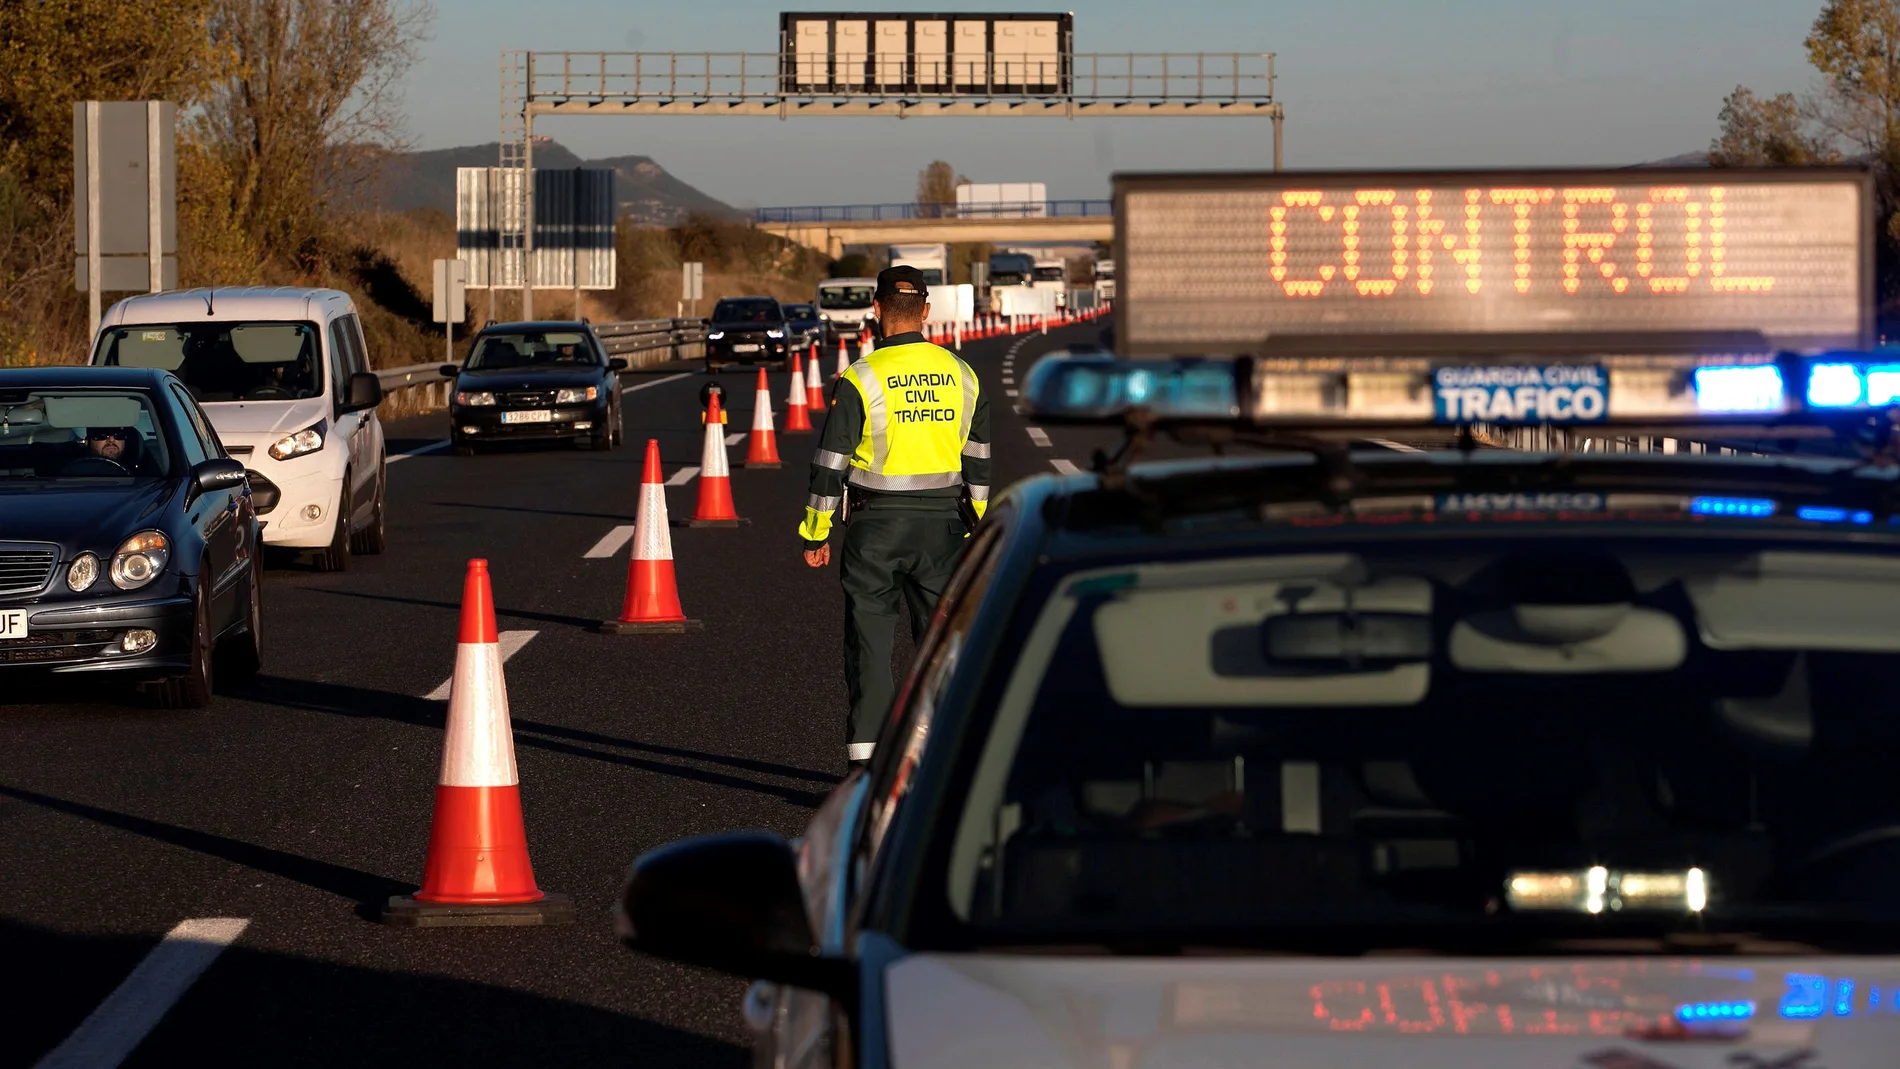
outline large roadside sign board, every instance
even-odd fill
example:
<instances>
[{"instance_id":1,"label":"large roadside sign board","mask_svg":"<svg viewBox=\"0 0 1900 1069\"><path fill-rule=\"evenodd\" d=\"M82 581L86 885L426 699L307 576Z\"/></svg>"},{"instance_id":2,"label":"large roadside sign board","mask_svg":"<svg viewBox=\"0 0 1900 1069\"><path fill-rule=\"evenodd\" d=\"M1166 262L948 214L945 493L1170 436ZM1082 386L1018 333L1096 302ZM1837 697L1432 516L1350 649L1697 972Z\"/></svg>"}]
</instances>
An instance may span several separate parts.
<instances>
[{"instance_id":1,"label":"large roadside sign board","mask_svg":"<svg viewBox=\"0 0 1900 1069\"><path fill-rule=\"evenodd\" d=\"M1429 336L1647 334L1753 330L1789 350L1873 345L1872 185L1861 168L1776 169L1626 169L1470 172L1119 174L1114 179L1118 289L1115 335L1120 356L1255 353L1270 336Z\"/></svg>"}]
</instances>

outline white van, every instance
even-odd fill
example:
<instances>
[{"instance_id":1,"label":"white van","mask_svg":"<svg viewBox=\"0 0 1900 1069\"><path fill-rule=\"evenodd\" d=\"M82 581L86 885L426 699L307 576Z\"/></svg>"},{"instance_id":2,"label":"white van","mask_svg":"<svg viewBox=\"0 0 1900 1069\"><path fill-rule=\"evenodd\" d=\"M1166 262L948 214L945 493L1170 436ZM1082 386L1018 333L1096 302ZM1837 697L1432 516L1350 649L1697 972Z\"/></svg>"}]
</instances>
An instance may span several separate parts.
<instances>
[{"instance_id":1,"label":"white van","mask_svg":"<svg viewBox=\"0 0 1900 1069\"><path fill-rule=\"evenodd\" d=\"M228 454L246 464L266 544L315 551L319 568L329 571L346 569L351 553L380 554L385 546L386 448L376 408L381 398L380 380L371 372L359 319L351 297L336 290L260 287L177 291L126 298L112 306L103 317L91 364L165 368L179 377L205 410Z\"/></svg>"}]
</instances>

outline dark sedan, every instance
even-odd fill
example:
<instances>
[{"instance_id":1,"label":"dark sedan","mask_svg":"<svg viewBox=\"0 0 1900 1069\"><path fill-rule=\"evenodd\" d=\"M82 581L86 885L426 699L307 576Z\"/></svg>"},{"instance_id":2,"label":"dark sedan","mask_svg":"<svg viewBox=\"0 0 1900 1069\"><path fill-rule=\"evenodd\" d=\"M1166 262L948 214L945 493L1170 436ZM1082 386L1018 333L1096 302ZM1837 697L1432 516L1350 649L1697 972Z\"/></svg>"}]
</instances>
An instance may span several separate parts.
<instances>
[{"instance_id":1,"label":"dark sedan","mask_svg":"<svg viewBox=\"0 0 1900 1069\"><path fill-rule=\"evenodd\" d=\"M823 343L826 339L826 325L814 304L787 304L782 306L786 317L788 338L795 349Z\"/></svg>"},{"instance_id":2,"label":"dark sedan","mask_svg":"<svg viewBox=\"0 0 1900 1069\"><path fill-rule=\"evenodd\" d=\"M161 706L202 707L211 697L214 672L251 676L260 666L260 530L243 464L227 457L206 416L173 374L157 369L84 367L0 370L0 672L108 673L146 685Z\"/></svg>"},{"instance_id":3,"label":"dark sedan","mask_svg":"<svg viewBox=\"0 0 1900 1069\"><path fill-rule=\"evenodd\" d=\"M770 362L783 364L789 361L788 325L784 309L776 299L767 295L723 299L717 302L709 323L705 351L706 368L710 372L723 363L740 362L747 364Z\"/></svg>"},{"instance_id":4,"label":"dark sedan","mask_svg":"<svg viewBox=\"0 0 1900 1069\"><path fill-rule=\"evenodd\" d=\"M464 365L443 364L440 374L455 381L451 407L451 438L455 455L472 455L481 444L493 441L547 439L586 440L598 451L617 447L622 439L620 373L628 367L626 360L608 357L598 337L585 321L490 324L477 335Z\"/></svg>"}]
</instances>

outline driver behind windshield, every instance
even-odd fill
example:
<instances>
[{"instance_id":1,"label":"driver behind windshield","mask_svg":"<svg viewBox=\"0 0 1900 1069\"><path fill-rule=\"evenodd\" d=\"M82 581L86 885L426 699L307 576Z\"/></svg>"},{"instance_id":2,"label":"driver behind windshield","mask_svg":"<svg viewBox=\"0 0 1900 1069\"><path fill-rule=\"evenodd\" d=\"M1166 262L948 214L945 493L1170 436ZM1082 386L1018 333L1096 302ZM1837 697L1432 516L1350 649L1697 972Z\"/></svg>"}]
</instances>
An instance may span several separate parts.
<instances>
[{"instance_id":1,"label":"driver behind windshield","mask_svg":"<svg viewBox=\"0 0 1900 1069\"><path fill-rule=\"evenodd\" d=\"M90 429L86 441L90 455L113 461L122 465L130 465L130 442L135 433L130 428L116 427Z\"/></svg>"}]
</instances>

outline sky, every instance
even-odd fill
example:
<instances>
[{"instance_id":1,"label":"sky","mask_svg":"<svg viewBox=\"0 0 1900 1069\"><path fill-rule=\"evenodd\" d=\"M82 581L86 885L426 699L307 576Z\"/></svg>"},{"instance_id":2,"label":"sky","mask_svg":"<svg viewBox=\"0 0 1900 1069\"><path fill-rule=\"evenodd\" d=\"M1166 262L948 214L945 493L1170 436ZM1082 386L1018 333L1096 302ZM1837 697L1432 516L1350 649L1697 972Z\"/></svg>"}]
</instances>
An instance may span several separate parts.
<instances>
[{"instance_id":1,"label":"sky","mask_svg":"<svg viewBox=\"0 0 1900 1069\"><path fill-rule=\"evenodd\" d=\"M1822 0L1073 0L1076 52L1275 52L1288 169L1618 165L1664 158L1708 147L1723 97L1741 83L1763 93L1807 89L1814 81L1801 44ZM1106 197L1114 171L1269 168L1271 123L1245 118L942 119L661 117L568 117L538 118L536 128L588 159L643 154L699 189L739 207L900 202L913 199L916 173L933 159L946 159L973 182L1044 181L1051 199ZM743 0L635 4L622 0L436 0L436 22L405 87L410 136L420 149L495 142L499 128L499 55L502 50L683 52L776 50L780 5ZM799 11L1050 11L1055 5L947 2L908 8L858 0L830 9L800 3Z\"/></svg>"}]
</instances>

